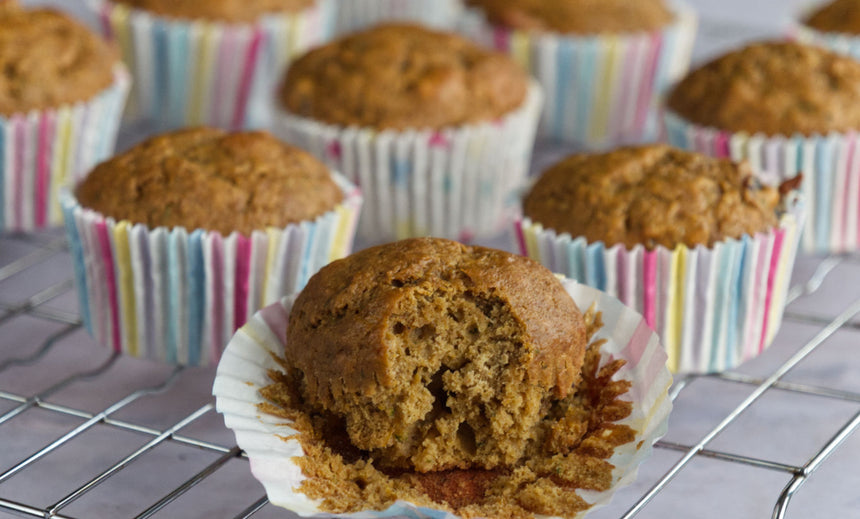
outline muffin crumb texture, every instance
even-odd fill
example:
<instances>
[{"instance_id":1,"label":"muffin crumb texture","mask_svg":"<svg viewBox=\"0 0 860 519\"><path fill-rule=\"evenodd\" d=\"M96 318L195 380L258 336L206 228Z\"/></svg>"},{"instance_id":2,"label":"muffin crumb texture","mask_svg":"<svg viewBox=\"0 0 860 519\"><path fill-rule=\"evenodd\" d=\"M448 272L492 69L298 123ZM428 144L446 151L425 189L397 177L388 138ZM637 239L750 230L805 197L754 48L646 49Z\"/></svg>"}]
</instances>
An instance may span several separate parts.
<instances>
[{"instance_id":1,"label":"muffin crumb texture","mask_svg":"<svg viewBox=\"0 0 860 519\"><path fill-rule=\"evenodd\" d=\"M820 31L853 34L860 34L860 0L836 0L825 5L814 11L806 20L806 25Z\"/></svg>"},{"instance_id":2,"label":"muffin crumb texture","mask_svg":"<svg viewBox=\"0 0 860 519\"><path fill-rule=\"evenodd\" d=\"M727 159L718 159L661 145L623 148L603 154L582 154L569 157L544 172L524 200L524 215L547 228L576 237L583 236L590 242L602 241L608 246L622 244L629 249L641 244L650 249L660 246L672 249L681 244L691 248L700 245L713 246L716 242L758 232L768 232L778 224L777 209L781 199L778 189L757 184L747 163L734 163Z\"/></svg>"},{"instance_id":3,"label":"muffin crumb texture","mask_svg":"<svg viewBox=\"0 0 860 519\"><path fill-rule=\"evenodd\" d=\"M310 7L314 4L314 0L111 0L113 1L162 16L181 19L203 19L216 21L249 23L256 21L267 14L280 13L294 13Z\"/></svg>"},{"instance_id":4,"label":"muffin crumb texture","mask_svg":"<svg viewBox=\"0 0 860 519\"><path fill-rule=\"evenodd\" d=\"M663 0L467 0L468 4L480 8L493 23L517 29L579 34L610 33L626 33L658 30L671 23L673 16Z\"/></svg>"},{"instance_id":5,"label":"muffin crumb texture","mask_svg":"<svg viewBox=\"0 0 860 519\"><path fill-rule=\"evenodd\" d=\"M458 35L434 31L415 25L395 24L381 26L349 36L315 49L293 62L280 89L281 104L292 114L335 125L370 127L377 129L433 129L495 120L519 108L525 100L528 83L527 75L507 56L481 47Z\"/></svg>"},{"instance_id":6,"label":"muffin crumb texture","mask_svg":"<svg viewBox=\"0 0 860 519\"><path fill-rule=\"evenodd\" d=\"M589 507L574 489L608 489L613 467L607 461L616 446L633 440L631 428L611 423L630 415L631 404L617 398L628 390L630 382L610 380L624 361L614 361L600 368L600 341L591 341L586 321L558 280L547 270L528 259L506 253L437 239L416 239L368 249L324 268L298 297L291 311L282 371L269 373L274 383L263 390L263 410L293 420L306 456L298 460L307 479L300 490L312 498L321 498L326 511L343 512L386 508L398 499L455 512L465 517L530 517L534 514L570 514ZM588 317L591 333L601 324L592 312Z\"/></svg>"},{"instance_id":7,"label":"muffin crumb texture","mask_svg":"<svg viewBox=\"0 0 860 519\"><path fill-rule=\"evenodd\" d=\"M763 133L770 136L799 134L808 135L860 130L860 62L825 49L793 42L761 42L733 51L706 64L688 74L670 93L667 104L669 109L692 123L734 132Z\"/></svg>"},{"instance_id":8,"label":"muffin crumb texture","mask_svg":"<svg viewBox=\"0 0 860 519\"><path fill-rule=\"evenodd\" d=\"M114 49L85 27L64 14L48 9L23 9L13 2L0 3L0 88L0 115L7 115L51 108L88 100L113 83L113 68L119 59Z\"/></svg>"},{"instance_id":9,"label":"muffin crumb texture","mask_svg":"<svg viewBox=\"0 0 860 519\"><path fill-rule=\"evenodd\" d=\"M284 144L265 132L226 133L220 130L200 127L156 136L98 165L75 190L80 205L116 219L145 224L151 228L182 226L189 230L204 229L228 235L235 230L247 236L255 230L264 230L268 227L282 228L289 224L312 219L334 208L344 197L325 165L304 151Z\"/></svg>"}]
</instances>

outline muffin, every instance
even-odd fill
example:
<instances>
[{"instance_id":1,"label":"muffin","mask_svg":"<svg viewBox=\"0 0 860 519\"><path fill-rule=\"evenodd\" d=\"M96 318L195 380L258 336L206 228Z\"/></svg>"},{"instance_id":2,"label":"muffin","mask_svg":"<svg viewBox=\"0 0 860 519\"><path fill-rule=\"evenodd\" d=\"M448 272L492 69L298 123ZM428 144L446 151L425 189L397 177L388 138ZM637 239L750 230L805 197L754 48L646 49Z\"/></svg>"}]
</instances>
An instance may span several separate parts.
<instances>
[{"instance_id":1,"label":"muffin","mask_svg":"<svg viewBox=\"0 0 860 519\"><path fill-rule=\"evenodd\" d=\"M737 161L749 159L755 173L764 183L775 184L803 172L806 180L801 187L810 209L803 236L804 249L811 252L841 252L855 250L858 245L857 227L860 222L860 212L855 197L858 181L851 159L856 139L855 131L860 128L860 110L855 108L860 100L860 63L825 49L793 42L758 42L731 52L697 68L674 87L667 98L666 126L670 142L676 146L720 157L730 157Z\"/></svg>"},{"instance_id":2,"label":"muffin","mask_svg":"<svg viewBox=\"0 0 860 519\"><path fill-rule=\"evenodd\" d=\"M309 150L361 186L370 202L361 222L361 234L371 242L427 234L468 239L477 234L493 234L503 224L508 196L526 178L540 98L538 88L513 61L498 53L481 48L459 36L410 25L384 25L343 38L316 49L296 60L288 71L277 94L282 108L277 127L282 138Z\"/></svg>"},{"instance_id":3,"label":"muffin","mask_svg":"<svg viewBox=\"0 0 860 519\"><path fill-rule=\"evenodd\" d=\"M827 4L815 6L802 12L792 24L789 30L789 37L803 43L819 46L860 59L860 3L856 0L836 0Z\"/></svg>"},{"instance_id":4,"label":"muffin","mask_svg":"<svg viewBox=\"0 0 860 519\"><path fill-rule=\"evenodd\" d=\"M333 28L335 35L343 35L373 26L382 23L396 21L410 21L440 29L453 28L462 9L461 0L327 0L331 12Z\"/></svg>"},{"instance_id":5,"label":"muffin","mask_svg":"<svg viewBox=\"0 0 860 519\"><path fill-rule=\"evenodd\" d=\"M525 196L523 206L525 218L516 227L521 250L551 269L615 296L644 315L649 325L659 334L668 353L670 370L687 372L713 372L731 368L756 355L770 343L779 326L797 246L800 209L796 200L798 177L777 188L759 184L748 163L736 163L660 145L616 149L603 154L575 155L548 169Z\"/></svg>"},{"instance_id":6,"label":"muffin","mask_svg":"<svg viewBox=\"0 0 860 519\"><path fill-rule=\"evenodd\" d=\"M99 165L63 200L84 319L87 328L100 342L131 354L186 364L204 364L217 360L230 335L260 307L301 288L313 272L325 264L348 253L361 198L354 189L309 154L282 143L265 132L228 133L203 126L154 137Z\"/></svg>"},{"instance_id":7,"label":"muffin","mask_svg":"<svg viewBox=\"0 0 860 519\"><path fill-rule=\"evenodd\" d=\"M543 136L574 143L585 148L602 148L613 144L654 140L659 134L658 99L664 89L687 71L695 33L695 16L685 9L672 9L662 0L553 1L521 0L470 0L471 11L464 21L464 31L475 39L510 55L531 72L543 87L546 99L539 131Z\"/></svg>"},{"instance_id":8,"label":"muffin","mask_svg":"<svg viewBox=\"0 0 860 519\"><path fill-rule=\"evenodd\" d=\"M5 184L0 201L0 231L26 231L59 224L61 220L58 192L61 187L84 174L94 163L111 153L128 87L127 75L114 50L96 35L69 17L51 9L25 9L12 2L6 2L0 10L0 66L4 72L0 77L0 132L5 142L0 148L0 184Z\"/></svg>"},{"instance_id":9,"label":"muffin","mask_svg":"<svg viewBox=\"0 0 860 519\"><path fill-rule=\"evenodd\" d=\"M298 296L268 308L237 333L219 367L214 389L218 407L251 459L251 467L273 503L307 515L322 511L345 513L375 510L382 516L439 516L442 510L464 517L532 517L537 514L571 516L607 499L618 482L648 452L667 410L666 389L670 384L663 351L647 327L636 333L642 318L601 293L557 278L535 262L505 252L435 239L413 239L368 249L323 268ZM576 304L593 307L583 316ZM619 321L602 323L600 315ZM261 463L260 452L265 449L267 462Z\"/></svg>"},{"instance_id":10,"label":"muffin","mask_svg":"<svg viewBox=\"0 0 860 519\"><path fill-rule=\"evenodd\" d=\"M100 17L104 34L118 42L124 61L130 65L135 80L128 116L158 123L162 128L175 128L190 125L204 124L230 129L255 128L268 126L271 107L270 100L275 83L292 57L323 40L325 24L323 11L314 0L253 0L242 2L230 0L183 1L149 0L87 0L88 5Z\"/></svg>"}]
</instances>

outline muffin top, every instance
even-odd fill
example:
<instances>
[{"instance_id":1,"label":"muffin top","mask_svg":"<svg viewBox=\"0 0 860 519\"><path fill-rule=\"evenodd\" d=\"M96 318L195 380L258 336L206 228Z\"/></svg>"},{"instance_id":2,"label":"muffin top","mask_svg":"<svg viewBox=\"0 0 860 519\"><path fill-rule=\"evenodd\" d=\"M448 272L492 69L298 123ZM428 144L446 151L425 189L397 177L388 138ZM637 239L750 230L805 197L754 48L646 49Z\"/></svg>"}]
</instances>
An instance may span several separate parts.
<instances>
[{"instance_id":1,"label":"muffin top","mask_svg":"<svg viewBox=\"0 0 860 519\"><path fill-rule=\"evenodd\" d=\"M307 403L344 421L352 446L373 452L379 464L427 471L478 466L489 468L516 461L523 453L551 399L571 394L580 376L586 345L584 320L575 303L551 272L533 260L498 250L468 246L438 238L417 238L374 247L329 264L312 277L292 306L287 333L287 348L284 354L287 366L302 373L301 388Z\"/></svg>"},{"instance_id":2,"label":"muffin top","mask_svg":"<svg viewBox=\"0 0 860 519\"><path fill-rule=\"evenodd\" d=\"M380 26L354 34L310 51L291 65L280 90L281 104L293 114L336 125L372 127L378 129L439 128L496 119L519 107L524 101L528 86L527 75L508 56L482 48L458 35L434 31L415 25L397 24Z\"/></svg>"},{"instance_id":3,"label":"muffin top","mask_svg":"<svg viewBox=\"0 0 860 519\"><path fill-rule=\"evenodd\" d=\"M113 82L113 67L118 58L113 48L82 25L57 11L46 9L22 9L13 2L0 3L0 104L0 114L4 115L56 107L90 99Z\"/></svg>"},{"instance_id":4,"label":"muffin top","mask_svg":"<svg viewBox=\"0 0 860 519\"><path fill-rule=\"evenodd\" d=\"M713 158L660 145L623 148L603 154L583 154L571 156L544 172L524 200L524 214L547 228L576 237L583 236L590 242L602 241L608 246L622 244L629 249L641 244L650 249L660 246L673 249L681 243L691 248L700 245L712 246L715 242L770 230L778 224L776 213L781 198L777 189L757 185L748 164Z\"/></svg>"},{"instance_id":5,"label":"muffin top","mask_svg":"<svg viewBox=\"0 0 860 519\"><path fill-rule=\"evenodd\" d=\"M672 22L673 15L662 0L467 0L469 4L478 7L484 11L488 19L496 24L518 29L580 34L634 32L658 30Z\"/></svg>"},{"instance_id":6,"label":"muffin top","mask_svg":"<svg viewBox=\"0 0 860 519\"><path fill-rule=\"evenodd\" d=\"M182 226L190 230L201 228L227 235L234 231L247 235L270 226L277 227L314 218L334 208L342 199L342 193L323 164L304 151L284 144L265 132L228 133L212 128L193 128L153 137L97 166L75 191L81 205L116 219L145 224L152 228Z\"/></svg>"},{"instance_id":7,"label":"muffin top","mask_svg":"<svg viewBox=\"0 0 860 519\"><path fill-rule=\"evenodd\" d=\"M688 74L670 93L667 104L672 111L694 123L735 132L763 133L767 135L822 134L860 129L860 64L852 59L824 49L792 42L761 42L733 51L706 64Z\"/></svg>"},{"instance_id":8,"label":"muffin top","mask_svg":"<svg viewBox=\"0 0 860 519\"><path fill-rule=\"evenodd\" d=\"M183 19L202 19L227 22L253 22L266 14L279 13L294 13L314 5L314 0L112 0L118 3L124 4L134 8L145 10L161 16Z\"/></svg>"},{"instance_id":9,"label":"muffin top","mask_svg":"<svg viewBox=\"0 0 860 519\"><path fill-rule=\"evenodd\" d=\"M860 33L860 0L836 0L816 10L806 19L805 24L820 31L856 34Z\"/></svg>"}]
</instances>

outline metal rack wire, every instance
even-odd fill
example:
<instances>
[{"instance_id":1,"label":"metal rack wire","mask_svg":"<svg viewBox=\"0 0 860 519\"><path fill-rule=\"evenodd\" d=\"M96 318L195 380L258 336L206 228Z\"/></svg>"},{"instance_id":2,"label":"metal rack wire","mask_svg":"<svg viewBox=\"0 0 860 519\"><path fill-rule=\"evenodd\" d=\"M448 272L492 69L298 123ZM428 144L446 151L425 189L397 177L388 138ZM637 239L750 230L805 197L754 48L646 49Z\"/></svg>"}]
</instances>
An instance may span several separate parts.
<instances>
[{"instance_id":1,"label":"metal rack wire","mask_svg":"<svg viewBox=\"0 0 860 519\"><path fill-rule=\"evenodd\" d=\"M210 400L167 427L151 427L138 422L117 417L120 411L143 398L165 392L174 385L186 368L177 367L166 373L158 383L132 391L95 413L59 403L56 398L69 386L83 380L97 381L111 370L121 357L115 352L103 360L98 358L83 371L69 372L47 388L31 394L0 389L0 417L0 446L11 439L4 430L17 419L36 409L82 421L34 451L20 453L18 461L9 466L0 466L0 510L27 517L71 518L66 513L68 507L128 467L139 462L161 444L171 443L212 453L215 458L134 516L140 518L153 517L200 483L211 477L232 460L244 460L244 453L234 444L210 442L182 432L192 424L213 413L214 405ZM682 453L681 457L645 492L635 501L623 517L636 517L694 458L703 457L787 474L789 482L775 499L773 518L785 518L792 498L849 436L860 427L860 411L856 412L802 465L731 453L711 447L712 440L769 391L777 390L860 404L860 393L784 381L784 376L840 329L860 329L852 319L860 313L860 298L833 319L823 319L804 313L787 312L786 319L814 325L821 329L785 362L763 379L733 372L716 375L690 376L678 379L671 390L671 397L676 400L696 379L705 378L725 384L738 384L752 387L753 391L695 444L687 444L670 441L659 441L657 448ZM96 426L136 434L148 440L104 469L85 475L85 481L46 506L27 502L3 489L12 478L27 478L28 471L41 461L49 461L54 453ZM36 366L82 327L74 312L53 307L48 303L74 290L70 279L60 279L15 303L0 302L0 347L6 339L5 327L17 317L25 316L60 327L39 344L19 345L32 352L0 361L0 381L15 368ZM46 261L70 262L63 239L56 234L0 237L0 251L6 246L26 250L0 268L0 289L5 281L27 274ZM840 263L853 258L825 258L805 283L793 287L789 297L790 302L816 292L824 280ZM246 505L235 517L248 518L271 506L264 495ZM218 420L211 427L223 427Z\"/></svg>"}]
</instances>

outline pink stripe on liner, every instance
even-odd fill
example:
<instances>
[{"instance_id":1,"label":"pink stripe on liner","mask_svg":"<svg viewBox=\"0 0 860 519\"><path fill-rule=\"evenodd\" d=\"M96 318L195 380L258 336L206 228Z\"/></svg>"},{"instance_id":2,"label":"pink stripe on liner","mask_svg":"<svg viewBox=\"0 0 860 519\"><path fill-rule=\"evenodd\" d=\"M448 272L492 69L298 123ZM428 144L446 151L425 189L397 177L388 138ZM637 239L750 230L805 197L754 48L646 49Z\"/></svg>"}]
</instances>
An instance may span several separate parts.
<instances>
[{"instance_id":1,"label":"pink stripe on liner","mask_svg":"<svg viewBox=\"0 0 860 519\"><path fill-rule=\"evenodd\" d=\"M849 243L850 237L848 236L849 222L851 218L849 212L851 194L849 189L844 189L844 198L843 209L841 217L842 225L842 234L840 237L840 243ZM848 146L848 150L845 165L845 184L850 185L849 177L851 176L851 165L854 159L856 144L857 134L852 132L847 136Z\"/></svg>"},{"instance_id":2,"label":"pink stripe on liner","mask_svg":"<svg viewBox=\"0 0 860 519\"><path fill-rule=\"evenodd\" d=\"M646 61L647 65L647 73L642 76L643 81L640 86L637 104L637 108L634 128L643 128L647 119L652 99L652 89L655 82L653 77L656 75L660 53L663 45L663 38L661 33L655 33L650 37L651 43L650 47L652 51L648 56Z\"/></svg>"},{"instance_id":3,"label":"pink stripe on liner","mask_svg":"<svg viewBox=\"0 0 860 519\"><path fill-rule=\"evenodd\" d=\"M209 233L211 237L210 243L212 262L211 281L213 302L212 303L212 339L210 345L211 351L210 364L214 364L218 362L221 352L218 346L223 335L223 323L224 305L223 282L223 247L221 235L217 232Z\"/></svg>"},{"instance_id":4,"label":"pink stripe on liner","mask_svg":"<svg viewBox=\"0 0 860 519\"><path fill-rule=\"evenodd\" d=\"M779 265L785 233L785 229L776 229L775 234L774 243L771 258L770 267L768 271L767 290L765 297L763 325L762 329L761 340L759 346L759 354L765 349L765 343L768 330L771 303L772 301L774 284Z\"/></svg>"},{"instance_id":5,"label":"pink stripe on liner","mask_svg":"<svg viewBox=\"0 0 860 519\"><path fill-rule=\"evenodd\" d=\"M237 235L236 252L236 268L234 298L234 330L245 324L247 318L248 296L248 292L250 284L250 278L251 271L250 267L252 250L251 243L251 239L241 235Z\"/></svg>"},{"instance_id":6,"label":"pink stripe on liner","mask_svg":"<svg viewBox=\"0 0 860 519\"><path fill-rule=\"evenodd\" d=\"M20 116L14 116L12 122L14 129L14 141L12 145L14 150L13 185L13 228L19 228L24 226L23 212L24 182L24 167L26 140L25 120Z\"/></svg>"},{"instance_id":7,"label":"pink stripe on liner","mask_svg":"<svg viewBox=\"0 0 860 519\"><path fill-rule=\"evenodd\" d=\"M643 251L643 276L644 280L643 295L643 313L646 320L651 329L656 330L656 309L657 303L656 299L657 291L656 281L657 273L657 250L653 251Z\"/></svg>"},{"instance_id":8,"label":"pink stripe on liner","mask_svg":"<svg viewBox=\"0 0 860 519\"><path fill-rule=\"evenodd\" d=\"M622 352L628 352L621 355L625 358L631 359L634 366L639 364L642 356L646 350L651 336L653 332L652 328L644 320L639 322L634 332Z\"/></svg>"},{"instance_id":9,"label":"pink stripe on liner","mask_svg":"<svg viewBox=\"0 0 860 519\"><path fill-rule=\"evenodd\" d=\"M715 157L721 158L730 157L729 136L724 132L718 132L714 140L714 144L713 153Z\"/></svg>"},{"instance_id":10,"label":"pink stripe on liner","mask_svg":"<svg viewBox=\"0 0 860 519\"><path fill-rule=\"evenodd\" d=\"M759 287L763 278L765 275L765 256L763 246L759 248L756 260L755 273L752 282L752 287ZM759 293L760 295L760 290L755 289L750 291L752 301L750 307L754 313L756 309L761 308ZM745 337L744 345L753 345L753 337ZM754 333L754 328L750 326L747 333L750 334Z\"/></svg>"},{"instance_id":11,"label":"pink stripe on liner","mask_svg":"<svg viewBox=\"0 0 860 519\"><path fill-rule=\"evenodd\" d=\"M626 88L620 88L616 95L617 108L613 112L610 125L611 125L610 134L617 135L625 130L624 125L625 114L629 114L629 108L630 96L625 94ZM629 85L633 78L633 71L635 67L636 59L636 51L639 43L635 43L627 46L625 54L622 60L622 72L619 85Z\"/></svg>"},{"instance_id":12,"label":"pink stripe on liner","mask_svg":"<svg viewBox=\"0 0 860 519\"><path fill-rule=\"evenodd\" d=\"M259 28L255 28L254 33L247 51L243 68L242 75L237 95L237 101L234 112L232 126L235 130L242 126L246 116L247 105L249 101L252 80L255 74L255 70L258 64L258 56L260 51L263 34Z\"/></svg>"},{"instance_id":13,"label":"pink stripe on liner","mask_svg":"<svg viewBox=\"0 0 860 519\"><path fill-rule=\"evenodd\" d=\"M520 252L521 255L527 256L528 252L524 235L523 226L522 228L523 223L521 220L517 220L514 225L515 235Z\"/></svg>"},{"instance_id":14,"label":"pink stripe on liner","mask_svg":"<svg viewBox=\"0 0 860 519\"><path fill-rule=\"evenodd\" d=\"M110 16L112 9L110 2L104 2L99 12L99 18L102 25L102 29L106 40L111 41L114 39L114 36L110 21Z\"/></svg>"},{"instance_id":15,"label":"pink stripe on liner","mask_svg":"<svg viewBox=\"0 0 860 519\"><path fill-rule=\"evenodd\" d=\"M120 328L120 324L119 320L120 312L118 300L113 258L106 222L103 218L99 218L95 225L102 257L105 265L106 279L110 309L110 315L112 327L112 346L115 351L121 351Z\"/></svg>"},{"instance_id":16,"label":"pink stripe on liner","mask_svg":"<svg viewBox=\"0 0 860 519\"><path fill-rule=\"evenodd\" d=\"M50 144L53 134L53 112L43 112L40 118L38 132L37 169L35 187L35 224L39 227L43 227L47 224L48 203L50 184Z\"/></svg>"},{"instance_id":17,"label":"pink stripe on liner","mask_svg":"<svg viewBox=\"0 0 860 519\"><path fill-rule=\"evenodd\" d=\"M511 32L503 28L499 27L493 27L493 36L494 48L504 52L509 52L510 48Z\"/></svg>"}]
</instances>

